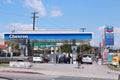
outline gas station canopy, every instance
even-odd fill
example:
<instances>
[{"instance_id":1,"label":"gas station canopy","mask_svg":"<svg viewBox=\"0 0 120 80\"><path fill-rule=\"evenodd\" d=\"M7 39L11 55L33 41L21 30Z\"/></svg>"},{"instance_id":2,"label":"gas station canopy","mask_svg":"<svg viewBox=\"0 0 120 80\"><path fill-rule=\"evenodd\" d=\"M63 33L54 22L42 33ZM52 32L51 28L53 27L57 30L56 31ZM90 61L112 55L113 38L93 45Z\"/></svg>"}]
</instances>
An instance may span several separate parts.
<instances>
[{"instance_id":1,"label":"gas station canopy","mask_svg":"<svg viewBox=\"0 0 120 80\"><path fill-rule=\"evenodd\" d=\"M42 40L70 40L74 39L79 40L91 40L92 38L92 32L81 32L77 30L37 30L33 31L20 31L12 33L6 33L4 34L4 38L5 40L18 39L29 39L33 40L37 39Z\"/></svg>"}]
</instances>

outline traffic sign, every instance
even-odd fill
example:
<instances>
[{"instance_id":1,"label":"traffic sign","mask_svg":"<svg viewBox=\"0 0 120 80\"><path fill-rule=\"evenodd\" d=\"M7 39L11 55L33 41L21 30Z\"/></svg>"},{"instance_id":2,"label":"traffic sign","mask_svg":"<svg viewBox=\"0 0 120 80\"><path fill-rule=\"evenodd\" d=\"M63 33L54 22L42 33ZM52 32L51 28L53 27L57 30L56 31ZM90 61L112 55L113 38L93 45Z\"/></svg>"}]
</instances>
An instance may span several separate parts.
<instances>
[{"instance_id":1,"label":"traffic sign","mask_svg":"<svg viewBox=\"0 0 120 80\"><path fill-rule=\"evenodd\" d=\"M77 46L72 46L72 51L75 52L77 51Z\"/></svg>"}]
</instances>

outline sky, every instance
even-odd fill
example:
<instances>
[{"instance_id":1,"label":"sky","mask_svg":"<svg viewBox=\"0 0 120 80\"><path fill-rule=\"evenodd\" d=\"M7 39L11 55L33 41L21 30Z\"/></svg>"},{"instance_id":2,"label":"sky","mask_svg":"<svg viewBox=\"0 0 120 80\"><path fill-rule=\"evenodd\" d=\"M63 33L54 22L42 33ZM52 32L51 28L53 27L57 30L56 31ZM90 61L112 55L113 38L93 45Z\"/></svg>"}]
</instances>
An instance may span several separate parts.
<instances>
[{"instance_id":1,"label":"sky","mask_svg":"<svg viewBox=\"0 0 120 80\"><path fill-rule=\"evenodd\" d=\"M86 28L85 32L93 32L93 38L91 41L91 45L94 46L98 46L100 43L104 35L104 31L103 30L105 26L114 26L115 43L114 47L116 48L120 48L120 36L119 38L120 32L120 8L120 0L0 0L0 37L1 39L4 32L10 32L14 27L15 31L24 30L32 30L32 20L33 12L39 12L35 15L40 18L36 18L36 30L80 30L80 28Z\"/></svg>"}]
</instances>

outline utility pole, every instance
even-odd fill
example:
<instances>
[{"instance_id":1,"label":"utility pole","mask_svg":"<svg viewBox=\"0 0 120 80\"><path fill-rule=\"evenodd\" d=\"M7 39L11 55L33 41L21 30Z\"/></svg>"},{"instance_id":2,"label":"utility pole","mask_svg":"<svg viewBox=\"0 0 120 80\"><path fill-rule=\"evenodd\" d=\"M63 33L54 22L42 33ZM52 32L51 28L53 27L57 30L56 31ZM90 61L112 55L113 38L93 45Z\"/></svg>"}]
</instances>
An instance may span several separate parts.
<instances>
[{"instance_id":1,"label":"utility pole","mask_svg":"<svg viewBox=\"0 0 120 80\"><path fill-rule=\"evenodd\" d=\"M84 32L86 29L87 28L80 28L81 32ZM83 46L84 42L84 41L81 42ZM80 51L84 51L82 50L80 49ZM84 45L83 48L84 50Z\"/></svg>"},{"instance_id":2,"label":"utility pole","mask_svg":"<svg viewBox=\"0 0 120 80\"><path fill-rule=\"evenodd\" d=\"M32 41L32 48L30 44L31 42L30 38L29 40L28 38L28 44L29 56L32 56L32 52L34 51L34 43ZM39 13L38 12L34 12L32 13L33 15L32 19L33 17L33 32L35 29L35 22L36 18L37 18L39 17L35 15Z\"/></svg>"},{"instance_id":3,"label":"utility pole","mask_svg":"<svg viewBox=\"0 0 120 80\"><path fill-rule=\"evenodd\" d=\"M32 56L32 49L31 44L30 46L31 40L29 38L27 42L28 46L27 44L28 50L28 56ZM38 12L34 12L32 13L33 15L32 19L33 17L33 32L35 29L35 19L39 17L35 15L39 13ZM32 46L34 46L33 44Z\"/></svg>"},{"instance_id":4,"label":"utility pole","mask_svg":"<svg viewBox=\"0 0 120 80\"><path fill-rule=\"evenodd\" d=\"M32 13L33 15L32 19L33 17L33 32L35 29L35 19L40 17L36 16L37 13L38 15L38 12L34 12Z\"/></svg>"},{"instance_id":5,"label":"utility pole","mask_svg":"<svg viewBox=\"0 0 120 80\"><path fill-rule=\"evenodd\" d=\"M87 28L80 28L80 29L83 33L86 29Z\"/></svg>"}]
</instances>

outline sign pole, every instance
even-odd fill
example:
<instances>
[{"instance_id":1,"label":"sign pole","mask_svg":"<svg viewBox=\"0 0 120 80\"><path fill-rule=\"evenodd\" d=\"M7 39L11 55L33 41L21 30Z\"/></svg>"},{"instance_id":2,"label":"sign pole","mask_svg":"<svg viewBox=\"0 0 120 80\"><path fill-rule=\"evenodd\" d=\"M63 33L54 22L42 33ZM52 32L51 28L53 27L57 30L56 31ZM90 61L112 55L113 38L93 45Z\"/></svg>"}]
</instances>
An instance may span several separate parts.
<instances>
[{"instance_id":1,"label":"sign pole","mask_svg":"<svg viewBox=\"0 0 120 80\"><path fill-rule=\"evenodd\" d=\"M73 40L72 44L73 42L71 49L72 47L72 65L73 63L74 57L73 57L76 53L77 48L76 44L76 40L74 38Z\"/></svg>"},{"instance_id":2,"label":"sign pole","mask_svg":"<svg viewBox=\"0 0 120 80\"><path fill-rule=\"evenodd\" d=\"M110 52L111 49L113 49L114 43L114 33L113 26L106 26L104 29L104 34L105 44L104 49L106 50L107 48ZM103 58L103 63L105 61ZM104 54L103 53L103 55L104 55Z\"/></svg>"}]
</instances>

